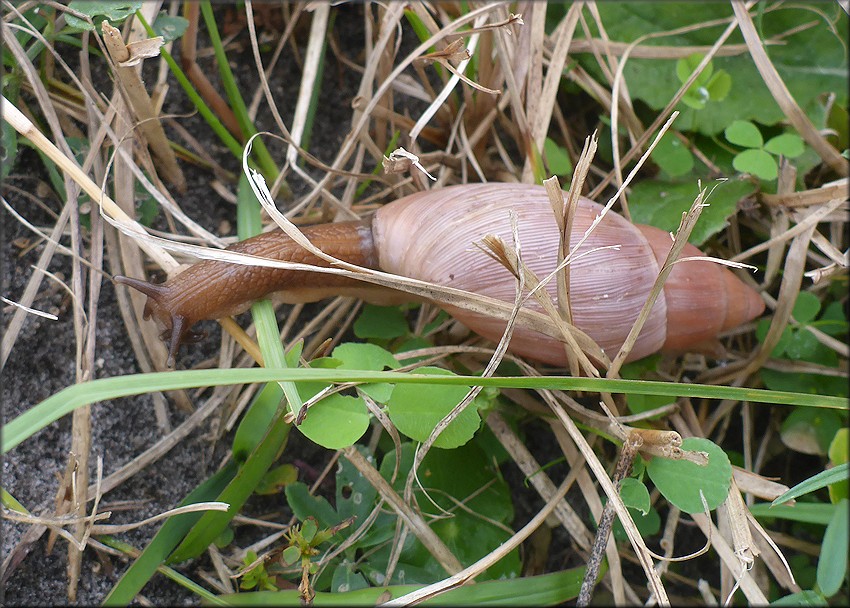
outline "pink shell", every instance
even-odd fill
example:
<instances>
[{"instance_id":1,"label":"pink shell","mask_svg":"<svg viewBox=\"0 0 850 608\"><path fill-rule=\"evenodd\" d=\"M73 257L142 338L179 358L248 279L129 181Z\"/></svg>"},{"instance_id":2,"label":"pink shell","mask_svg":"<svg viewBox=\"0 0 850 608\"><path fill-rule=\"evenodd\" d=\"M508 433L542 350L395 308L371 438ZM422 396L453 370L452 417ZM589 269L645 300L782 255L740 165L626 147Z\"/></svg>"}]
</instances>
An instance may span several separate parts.
<instances>
[{"instance_id":1,"label":"pink shell","mask_svg":"<svg viewBox=\"0 0 850 608\"><path fill-rule=\"evenodd\" d=\"M373 234L379 254L379 265L383 270L512 302L517 282L508 271L473 244L489 233L497 235L509 244L513 245L509 210L517 213L522 259L541 280L557 265L558 230L545 188L523 184L478 184L452 187L411 195L380 209L373 220ZM581 247L571 266L571 308L575 325L594 339L610 357L614 356L624 341L646 299L659 270L655 254L643 234L621 216L610 211ZM564 346L557 339L517 326L511 344L511 352L558 365L565 363ZM629 359L637 359L659 350L665 342L667 308L663 294L655 303ZM496 341L501 337L506 322L453 308L450 313L484 337ZM603 208L598 204L582 197L576 209L570 244L577 243ZM554 279L546 286L557 304L557 287ZM528 308L543 312L535 299L526 302ZM619 251L593 249L619 244Z\"/></svg>"}]
</instances>

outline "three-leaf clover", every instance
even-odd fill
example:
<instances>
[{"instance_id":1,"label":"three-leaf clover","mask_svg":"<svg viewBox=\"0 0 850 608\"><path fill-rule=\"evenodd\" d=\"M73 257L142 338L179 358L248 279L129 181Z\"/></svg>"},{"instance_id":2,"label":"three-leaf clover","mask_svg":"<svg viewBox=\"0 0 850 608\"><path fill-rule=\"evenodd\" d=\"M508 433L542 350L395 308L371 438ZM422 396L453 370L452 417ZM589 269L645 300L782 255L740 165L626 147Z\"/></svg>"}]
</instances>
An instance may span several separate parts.
<instances>
[{"instance_id":1,"label":"three-leaf clover","mask_svg":"<svg viewBox=\"0 0 850 608\"><path fill-rule=\"evenodd\" d=\"M709 62L683 96L682 101L688 106L697 110L703 109L708 101L719 101L725 98L731 89L732 79L728 72L722 69L714 73L713 62ZM678 60L676 66L676 72L680 82L685 83L703 58L702 54L696 53Z\"/></svg>"},{"instance_id":2,"label":"three-leaf clover","mask_svg":"<svg viewBox=\"0 0 850 608\"><path fill-rule=\"evenodd\" d=\"M733 160L733 165L736 170L745 173L749 173L768 181L775 180L778 175L777 162L772 155L783 155L788 158L794 158L801 155L804 150L803 140L795 134L789 133L781 134L772 138L765 143L761 133L757 126L750 121L736 120L725 129L724 133L727 140L732 143L747 148L735 156Z\"/></svg>"}]
</instances>

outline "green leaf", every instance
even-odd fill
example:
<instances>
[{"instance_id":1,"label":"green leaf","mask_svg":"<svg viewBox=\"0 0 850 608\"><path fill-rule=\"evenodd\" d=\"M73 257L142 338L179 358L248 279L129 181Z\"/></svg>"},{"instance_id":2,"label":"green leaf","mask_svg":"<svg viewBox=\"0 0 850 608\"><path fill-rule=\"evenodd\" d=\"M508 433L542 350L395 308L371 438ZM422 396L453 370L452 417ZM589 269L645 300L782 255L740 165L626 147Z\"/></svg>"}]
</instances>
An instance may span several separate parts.
<instances>
[{"instance_id":1,"label":"green leaf","mask_svg":"<svg viewBox=\"0 0 850 608\"><path fill-rule=\"evenodd\" d=\"M277 494L287 485L297 481L298 470L294 465L287 463L272 469L266 473L257 487L256 494L265 495Z\"/></svg>"},{"instance_id":2,"label":"green leaf","mask_svg":"<svg viewBox=\"0 0 850 608\"><path fill-rule=\"evenodd\" d=\"M651 155L651 157L656 164L671 177L676 177L690 173L694 166L694 157L686 145L677 137L672 133L667 133L656 146Z\"/></svg>"},{"instance_id":3,"label":"green leaf","mask_svg":"<svg viewBox=\"0 0 850 608\"><path fill-rule=\"evenodd\" d=\"M639 510L629 507L628 509L631 516L638 531L643 538L648 538L654 536L660 530L661 524L660 516L655 508L651 508L644 516ZM616 518L612 527L612 533L618 542L628 542L628 537L622 524L618 518Z\"/></svg>"},{"instance_id":4,"label":"green leaf","mask_svg":"<svg viewBox=\"0 0 850 608\"><path fill-rule=\"evenodd\" d=\"M705 54L698 53L694 53L686 57L680 58L676 63L676 74L680 82L683 84L688 80L693 72L703 59ZM714 69L713 62L709 61L702 72L697 77L692 85L692 87L701 85L709 81Z\"/></svg>"},{"instance_id":5,"label":"green leaf","mask_svg":"<svg viewBox=\"0 0 850 608\"><path fill-rule=\"evenodd\" d=\"M849 503L847 499L843 499L836 506L835 512L826 529L817 566L817 582L822 593L827 597L831 597L838 592L847 574L848 548L850 544L850 526L848 526L848 517L850 513Z\"/></svg>"},{"instance_id":6,"label":"green leaf","mask_svg":"<svg viewBox=\"0 0 850 608\"><path fill-rule=\"evenodd\" d=\"M700 496L700 490L705 497L709 510L713 510L726 499L731 484L732 474L731 465L727 456L722 449L708 439L691 437L683 441L682 449L688 451L703 451L709 454L709 464L703 467L685 460L677 460L655 457L647 464L647 473L660 492L673 504L686 513L702 513L704 509Z\"/></svg>"},{"instance_id":7,"label":"green leaf","mask_svg":"<svg viewBox=\"0 0 850 608\"><path fill-rule=\"evenodd\" d=\"M361 573L357 572L353 569L353 565L349 562L345 561L334 570L331 586L332 593L344 593L369 588L369 583Z\"/></svg>"},{"instance_id":8,"label":"green leaf","mask_svg":"<svg viewBox=\"0 0 850 608\"><path fill-rule=\"evenodd\" d=\"M141 0L130 1L102 0L73 0L69 3L68 8L84 14L91 18L98 30L102 21L106 18L113 26L121 22L141 8L142 4ZM90 31L95 28L85 21L65 12L65 22L71 28Z\"/></svg>"},{"instance_id":9,"label":"green leaf","mask_svg":"<svg viewBox=\"0 0 850 608\"><path fill-rule=\"evenodd\" d=\"M464 398L469 389L462 386L439 386L423 384L397 385L388 403L389 409L389 416L400 432L411 438L421 442L426 440L439 422ZM474 405L470 404L459 416L448 425L434 443L436 447L451 449L462 445L471 439L480 424L480 419ZM420 374L435 375L454 375L449 371L432 367L424 367L417 370Z\"/></svg>"},{"instance_id":10,"label":"green leaf","mask_svg":"<svg viewBox=\"0 0 850 608\"><path fill-rule=\"evenodd\" d=\"M313 517L308 517L303 520L300 531L300 533L303 539L308 543L312 541L315 536L318 529L318 525L316 519Z\"/></svg>"},{"instance_id":11,"label":"green leaf","mask_svg":"<svg viewBox=\"0 0 850 608\"><path fill-rule=\"evenodd\" d=\"M724 70L719 70L713 77L706 86L710 95L711 100L716 101L721 101L727 97L732 87L732 79L728 72Z\"/></svg>"},{"instance_id":12,"label":"green leaf","mask_svg":"<svg viewBox=\"0 0 850 608\"><path fill-rule=\"evenodd\" d=\"M850 437L850 430L843 428L838 431L830 444L828 453L832 466L836 466L848 463L848 437ZM850 480L846 479L839 482L831 484L828 487L831 502L834 504L845 498L850 498Z\"/></svg>"},{"instance_id":13,"label":"green leaf","mask_svg":"<svg viewBox=\"0 0 850 608\"><path fill-rule=\"evenodd\" d=\"M508 525L513 521L514 511L509 488L491 459L480 446L477 438L456 449L448 450L430 449L419 469L417 477L423 488L416 490L416 500L425 514L437 518L431 527L463 564L473 563L509 539L511 534L498 524ZM484 578L512 577L520 573L519 552L513 552L500 562L486 571ZM432 569L433 559L417 540L414 545L403 552L400 559L412 564ZM399 471L395 486L400 491L412 465L414 449L412 443L403 443ZM389 480L396 463L395 451L389 451L383 460L380 469L382 476ZM442 572L438 569L428 576L441 576ZM457 504L463 504L465 508L460 510ZM389 545L384 555L389 555ZM424 578L422 582L434 579Z\"/></svg>"},{"instance_id":14,"label":"green leaf","mask_svg":"<svg viewBox=\"0 0 850 608\"><path fill-rule=\"evenodd\" d=\"M817 338L809 331L802 328L792 332L791 338L786 345L785 350L786 356L792 360L809 361L817 354L820 349L821 345Z\"/></svg>"},{"instance_id":15,"label":"green leaf","mask_svg":"<svg viewBox=\"0 0 850 608\"><path fill-rule=\"evenodd\" d=\"M288 547L283 551L281 556L283 564L288 566L293 565L300 561L301 557L301 551L299 547L293 545Z\"/></svg>"},{"instance_id":16,"label":"green leaf","mask_svg":"<svg viewBox=\"0 0 850 608\"><path fill-rule=\"evenodd\" d=\"M331 356L341 362L337 369L368 370L380 371L386 368L395 369L399 368L399 363L390 352L376 345L368 343L345 343L336 347ZM362 384L358 388L377 402L382 404L388 401L393 390L394 386L388 383Z\"/></svg>"},{"instance_id":17,"label":"green leaf","mask_svg":"<svg viewBox=\"0 0 850 608\"><path fill-rule=\"evenodd\" d=\"M807 409L794 409L782 424L780 435L782 442L788 447L798 452L815 455L825 455L832 440L838 430L843 427L841 418L835 412L818 412Z\"/></svg>"},{"instance_id":18,"label":"green leaf","mask_svg":"<svg viewBox=\"0 0 850 608\"><path fill-rule=\"evenodd\" d=\"M808 6L786 4L777 10L758 12L757 27L763 39L794 32L782 37L783 44L766 47L772 62L794 99L813 122L822 105L820 98L826 93L836 93L835 106L847 107L847 58L845 36L848 26L848 15L837 6L824 6L815 17ZM663 2L599 2L601 20L610 39L627 43L649 33L668 32L713 21L716 25L696 28L659 40L646 40L645 45L710 46L715 42L734 13L729 3ZM785 116L762 79L751 57L746 53L712 59L716 73L722 69L730 75L733 85L723 103L709 103L700 111L689 110L678 119L677 128L712 135L720 133L734 120L755 120L764 125L772 125L784 120ZM632 99L641 99L653 110L663 109L682 83L675 71L676 59L630 58L624 69L625 83ZM601 82L605 79L592 53L577 56L581 66ZM729 43L742 44L740 32L734 32ZM599 35L597 25L590 23L591 35ZM798 26L803 23L815 23L804 31Z\"/></svg>"},{"instance_id":19,"label":"green leaf","mask_svg":"<svg viewBox=\"0 0 850 608\"><path fill-rule=\"evenodd\" d=\"M678 227L683 213L689 209L698 193L696 182L678 182L655 180L647 180L634 185L629 200L629 206L633 221L637 223L651 225L667 231L675 231ZM700 218L689 239L692 244L699 246L728 225L727 219L735 213L738 201L752 193L756 189L753 184L745 180L727 180L717 184L708 198L709 206L703 209Z\"/></svg>"},{"instance_id":20,"label":"green leaf","mask_svg":"<svg viewBox=\"0 0 850 608\"><path fill-rule=\"evenodd\" d=\"M336 510L341 521L351 517L356 517L356 523L362 523L366 518L374 506L377 495L377 490L347 458L340 458L336 475ZM374 457L365 446L358 445L354 446L364 457L368 461L374 464ZM352 528L348 528L342 532L347 534Z\"/></svg>"},{"instance_id":21,"label":"green leaf","mask_svg":"<svg viewBox=\"0 0 850 608\"><path fill-rule=\"evenodd\" d=\"M724 134L727 140L732 143L747 148L761 148L764 142L760 131L756 125L750 121L736 120L724 130Z\"/></svg>"},{"instance_id":22,"label":"green leaf","mask_svg":"<svg viewBox=\"0 0 850 608\"><path fill-rule=\"evenodd\" d=\"M626 506L634 509L645 515L649 512L650 506L650 496L646 486L635 478L630 477L623 480L621 487L620 494L621 498Z\"/></svg>"},{"instance_id":23,"label":"green leaf","mask_svg":"<svg viewBox=\"0 0 850 608\"><path fill-rule=\"evenodd\" d=\"M770 606L782 606L799 607L812 606L814 607L829 606L829 604L821 594L812 590L806 590L782 597L770 603Z\"/></svg>"},{"instance_id":24,"label":"green leaf","mask_svg":"<svg viewBox=\"0 0 850 608\"><path fill-rule=\"evenodd\" d=\"M792 314L797 321L802 324L814 320L820 310L821 306L819 298L813 293L806 291L801 291L798 296L793 308Z\"/></svg>"},{"instance_id":25,"label":"green leaf","mask_svg":"<svg viewBox=\"0 0 850 608\"><path fill-rule=\"evenodd\" d=\"M306 418L296 428L314 442L328 449L340 449L354 444L365 433L369 426L370 414L363 401L356 397L347 396L336 393L324 398L309 408Z\"/></svg>"},{"instance_id":26,"label":"green leaf","mask_svg":"<svg viewBox=\"0 0 850 608\"><path fill-rule=\"evenodd\" d=\"M310 495L308 486L301 482L296 482L286 486L285 493L288 505L299 520L304 521L313 516L323 528L327 528L337 525L342 520L327 500L323 497Z\"/></svg>"},{"instance_id":27,"label":"green leaf","mask_svg":"<svg viewBox=\"0 0 850 608\"><path fill-rule=\"evenodd\" d=\"M357 337L363 339L373 338L378 339L391 339L407 335L409 331L406 316L399 306L378 306L367 303L353 325L354 332Z\"/></svg>"},{"instance_id":28,"label":"green leaf","mask_svg":"<svg viewBox=\"0 0 850 608\"><path fill-rule=\"evenodd\" d=\"M165 43L171 42L184 34L189 24L188 20L179 16L171 16L164 12L160 12L152 26L156 36L162 36Z\"/></svg>"},{"instance_id":29,"label":"green leaf","mask_svg":"<svg viewBox=\"0 0 850 608\"><path fill-rule=\"evenodd\" d=\"M791 133L785 133L772 138L765 144L764 149L776 155L783 155L788 158L795 158L803 154L804 150L804 142L798 135Z\"/></svg>"},{"instance_id":30,"label":"green leaf","mask_svg":"<svg viewBox=\"0 0 850 608\"><path fill-rule=\"evenodd\" d=\"M798 484L782 495L774 500L771 505L776 506L795 498L813 492L830 484L838 482L847 479L850 466L847 462L827 470L821 472Z\"/></svg>"},{"instance_id":31,"label":"green leaf","mask_svg":"<svg viewBox=\"0 0 850 608\"><path fill-rule=\"evenodd\" d=\"M767 152L762 149L748 149L736 155L733 160L733 167L738 171L742 173L748 173L766 181L771 181L776 179L778 174L777 164L774 158Z\"/></svg>"},{"instance_id":32,"label":"green leaf","mask_svg":"<svg viewBox=\"0 0 850 608\"><path fill-rule=\"evenodd\" d=\"M553 140L547 137L544 142L544 154L550 173L560 176L568 176L572 174L573 168L569 156L564 148L560 146Z\"/></svg>"}]
</instances>

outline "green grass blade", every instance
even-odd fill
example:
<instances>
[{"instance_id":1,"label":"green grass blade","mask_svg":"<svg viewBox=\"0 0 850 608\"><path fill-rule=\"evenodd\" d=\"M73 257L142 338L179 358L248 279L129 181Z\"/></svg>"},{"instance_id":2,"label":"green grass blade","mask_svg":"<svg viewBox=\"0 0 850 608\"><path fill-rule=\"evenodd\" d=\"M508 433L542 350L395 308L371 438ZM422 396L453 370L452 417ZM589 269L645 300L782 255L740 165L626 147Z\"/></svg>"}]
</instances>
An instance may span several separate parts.
<instances>
[{"instance_id":1,"label":"green grass blade","mask_svg":"<svg viewBox=\"0 0 850 608\"><path fill-rule=\"evenodd\" d=\"M228 604L221 600L214 594L201 586L182 574L167 566L161 565L157 569L157 571L190 591L194 593L208 603L214 605L225 606ZM102 543L128 555L133 555L137 553L136 549L130 545L110 536L99 536L98 540Z\"/></svg>"},{"instance_id":2,"label":"green grass blade","mask_svg":"<svg viewBox=\"0 0 850 608\"><path fill-rule=\"evenodd\" d=\"M772 502L772 506L776 506L805 494L812 492L829 485L847 479L850 471L850 463L845 463L821 472L793 487Z\"/></svg>"},{"instance_id":3,"label":"green grass blade","mask_svg":"<svg viewBox=\"0 0 850 608\"><path fill-rule=\"evenodd\" d=\"M169 518L163 525L146 548L142 552L112 589L104 601L104 606L125 606L129 605L191 528L201 517L202 513L186 513ZM236 465L231 462L197 487L181 502L180 506L213 500L217 497L236 472Z\"/></svg>"},{"instance_id":4,"label":"green grass blade","mask_svg":"<svg viewBox=\"0 0 850 608\"><path fill-rule=\"evenodd\" d=\"M512 377L442 376L386 371L381 372L371 371L299 368L295 369L252 368L173 371L112 377L73 385L53 395L3 426L2 453L6 453L39 430L79 407L105 400L159 391L239 384L289 381L336 382L367 382L408 383L536 389L564 390L671 396L676 397L727 399L769 404L779 404L826 408L847 411L848 403L845 398L750 388L633 380L560 376L536 377Z\"/></svg>"},{"instance_id":5,"label":"green grass blade","mask_svg":"<svg viewBox=\"0 0 850 608\"><path fill-rule=\"evenodd\" d=\"M781 505L773 507L768 503L758 503L751 506L750 510L753 515L758 518L773 518L820 525L827 525L835 512L835 505L824 503L798 503L795 505Z\"/></svg>"},{"instance_id":6,"label":"green grass blade","mask_svg":"<svg viewBox=\"0 0 850 608\"><path fill-rule=\"evenodd\" d=\"M171 564L200 555L226 527L243 506L279 454L286 442L290 425L285 420L286 409L280 408L262 440L239 470L232 480L215 500L228 503L230 507L227 512L209 511L204 514L169 558Z\"/></svg>"},{"instance_id":7,"label":"green grass blade","mask_svg":"<svg viewBox=\"0 0 850 608\"><path fill-rule=\"evenodd\" d=\"M431 600L425 601L421 605L450 606L541 606L561 604L577 596L585 570L584 566L569 570L537 576L505 580L487 581L450 590ZM369 588L339 593L318 592L313 601L314 606L374 606L378 600L388 601L419 589L418 585L399 585L397 586ZM301 606L298 590L290 591L241 593L221 596L229 605L250 606Z\"/></svg>"},{"instance_id":8,"label":"green grass blade","mask_svg":"<svg viewBox=\"0 0 850 608\"><path fill-rule=\"evenodd\" d=\"M228 97L232 109L246 140L258 132L249 118L247 107L241 95L226 56L209 0L203 0L200 4L201 13L204 19L220 71L223 86ZM268 183L273 183L278 175L278 168L261 139L257 138L253 143L253 151L258 164ZM237 157L241 158L241 154Z\"/></svg>"}]
</instances>

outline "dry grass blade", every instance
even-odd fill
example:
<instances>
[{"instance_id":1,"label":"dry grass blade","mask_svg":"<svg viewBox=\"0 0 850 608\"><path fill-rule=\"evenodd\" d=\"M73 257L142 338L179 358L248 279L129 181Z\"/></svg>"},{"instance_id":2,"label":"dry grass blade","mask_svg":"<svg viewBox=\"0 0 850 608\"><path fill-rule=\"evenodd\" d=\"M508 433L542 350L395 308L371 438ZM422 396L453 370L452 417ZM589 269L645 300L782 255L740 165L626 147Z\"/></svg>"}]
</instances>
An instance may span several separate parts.
<instances>
[{"instance_id":1,"label":"dry grass blade","mask_svg":"<svg viewBox=\"0 0 850 608\"><path fill-rule=\"evenodd\" d=\"M76 162L61 152L13 105L7 99L3 98L2 103L3 118L51 159L85 191L94 201L98 201L104 212L131 234L145 234L144 229L136 221L131 218L84 173ZM176 268L177 264L170 255L160 248L145 242L140 245L162 268L170 270Z\"/></svg>"},{"instance_id":2,"label":"dry grass blade","mask_svg":"<svg viewBox=\"0 0 850 608\"><path fill-rule=\"evenodd\" d=\"M637 340L639 334L663 288L665 282L685 246L705 204L703 202L706 190L702 189L687 213L683 216L669 252L643 307L622 346L613 360L608 371L608 377L617 377L623 363ZM703 258L693 258L699 261Z\"/></svg>"},{"instance_id":3,"label":"dry grass blade","mask_svg":"<svg viewBox=\"0 0 850 608\"><path fill-rule=\"evenodd\" d=\"M174 153L169 144L164 131L139 74L133 66L139 62L133 63L128 45L122 40L120 31L104 20L102 26L104 43L115 65L114 70L120 82L128 104L132 108L139 123L139 128L157 160L166 180L173 184L179 192L185 193L187 185ZM159 45L163 43L162 37L159 37Z\"/></svg>"}]
</instances>

